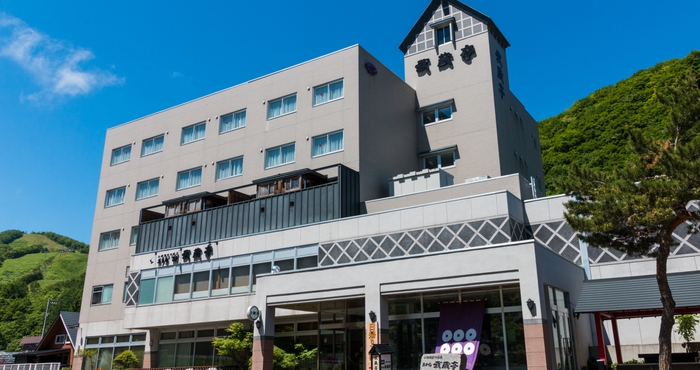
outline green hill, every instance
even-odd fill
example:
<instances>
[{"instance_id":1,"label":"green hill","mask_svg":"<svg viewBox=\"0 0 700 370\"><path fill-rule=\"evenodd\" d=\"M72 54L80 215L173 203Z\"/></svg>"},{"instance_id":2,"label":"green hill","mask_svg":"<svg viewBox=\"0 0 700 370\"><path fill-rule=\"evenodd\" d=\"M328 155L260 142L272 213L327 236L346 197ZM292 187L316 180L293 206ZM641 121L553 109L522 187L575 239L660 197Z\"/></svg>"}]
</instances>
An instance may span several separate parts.
<instances>
[{"instance_id":1,"label":"green hill","mask_svg":"<svg viewBox=\"0 0 700 370\"><path fill-rule=\"evenodd\" d=\"M49 308L48 326L60 311L79 311L87 261L88 245L55 233L34 233L28 234L15 230L0 231L0 348L12 351L20 349L19 342L22 337L41 334L47 299L56 299L57 303Z\"/></svg>"},{"instance_id":2,"label":"green hill","mask_svg":"<svg viewBox=\"0 0 700 370\"><path fill-rule=\"evenodd\" d=\"M682 59L674 59L660 63L651 68L639 71L630 77L611 86L607 86L574 103L569 109L558 115L539 122L539 126L546 186L548 196L564 192L554 182L567 174L569 166L574 162L593 169L609 170L625 161L629 156L629 141L625 126L641 129L652 137L658 137L665 122L669 119L668 110L659 103L655 96L655 90L680 78L690 70L700 74L700 52L694 51Z\"/></svg>"}]
</instances>

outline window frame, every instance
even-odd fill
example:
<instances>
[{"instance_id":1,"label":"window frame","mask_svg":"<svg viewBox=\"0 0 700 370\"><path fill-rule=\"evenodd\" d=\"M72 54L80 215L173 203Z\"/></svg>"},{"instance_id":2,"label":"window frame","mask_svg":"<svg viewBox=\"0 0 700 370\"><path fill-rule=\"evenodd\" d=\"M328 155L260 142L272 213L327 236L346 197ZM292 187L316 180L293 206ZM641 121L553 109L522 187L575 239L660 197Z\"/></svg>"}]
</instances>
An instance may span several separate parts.
<instances>
[{"instance_id":1,"label":"window frame","mask_svg":"<svg viewBox=\"0 0 700 370\"><path fill-rule=\"evenodd\" d=\"M430 169L426 165L426 159L428 158L437 157L437 167L434 169L439 169L452 168L456 166L456 150L452 150L450 151L432 153L422 156L423 165L423 169ZM442 166L442 161L441 157L446 154L452 154L452 165L446 166Z\"/></svg>"},{"instance_id":2,"label":"window frame","mask_svg":"<svg viewBox=\"0 0 700 370\"><path fill-rule=\"evenodd\" d=\"M339 130L316 136L312 137L311 141L312 147L311 154L311 158L316 158L335 153L344 151L344 129ZM337 150L329 151L319 154L314 155L314 149L316 146L316 140L325 137L328 144L330 141L330 136L339 133L342 135L341 144L341 148ZM328 148L331 146L327 144Z\"/></svg>"},{"instance_id":3,"label":"window frame","mask_svg":"<svg viewBox=\"0 0 700 370\"><path fill-rule=\"evenodd\" d=\"M271 120L280 117L291 114L296 112L298 108L298 101L297 92L291 94L274 99L267 101L267 120ZM291 97L295 98L294 110L286 112L282 112L282 109L280 114L275 116L271 116L271 107L273 103L282 102L282 108L286 107L285 106L285 101Z\"/></svg>"},{"instance_id":4,"label":"window frame","mask_svg":"<svg viewBox=\"0 0 700 370\"><path fill-rule=\"evenodd\" d=\"M119 187L107 190L106 192L104 204L104 208L109 208L124 204L125 203L126 193L126 186L122 186L120 187ZM110 198L110 193L119 191L119 190L123 191L123 193L121 197L121 201L117 203L112 203L108 204L108 202Z\"/></svg>"},{"instance_id":5,"label":"window frame","mask_svg":"<svg viewBox=\"0 0 700 370\"><path fill-rule=\"evenodd\" d=\"M282 166L295 163L296 161L296 142L290 142L292 143L283 144L278 146L265 149L264 164L264 168L265 170ZM282 149L290 146L294 146L294 159L289 162L281 162L281 159L279 164L272 166L267 166L268 159L268 155L271 151L275 150L279 150L280 158L282 158Z\"/></svg>"},{"instance_id":6,"label":"window frame","mask_svg":"<svg viewBox=\"0 0 700 370\"><path fill-rule=\"evenodd\" d=\"M121 229L118 229L101 233L100 234L98 245L98 251L102 251L116 249L119 247ZM108 235L109 235L111 241L113 239L112 234L116 233L117 235L116 241L116 245L114 246L108 247L104 247L103 240L103 236Z\"/></svg>"},{"instance_id":7,"label":"window frame","mask_svg":"<svg viewBox=\"0 0 700 370\"><path fill-rule=\"evenodd\" d=\"M247 115L246 108L229 113L225 114L219 116L219 135L229 132L237 130L246 127ZM242 113L244 116L242 125L238 126L232 126L229 130L224 130L222 125L224 117L231 116L232 118L232 124L237 121L235 120L236 116L241 115Z\"/></svg>"},{"instance_id":8,"label":"window frame","mask_svg":"<svg viewBox=\"0 0 700 370\"><path fill-rule=\"evenodd\" d=\"M243 173L244 157L242 154L241 156L239 156L220 161L217 162L215 167L216 171L215 176L215 181L220 181L240 176L242 176ZM223 177L219 177L220 169L220 165L227 162L229 163L230 168L233 168L232 163L234 161L238 161L236 160L240 160L241 164L240 166L241 168L241 172L237 174L233 174L229 176Z\"/></svg>"},{"instance_id":9,"label":"window frame","mask_svg":"<svg viewBox=\"0 0 700 370\"><path fill-rule=\"evenodd\" d=\"M177 173L176 180L176 191L184 190L198 186L201 186L202 180L202 166L198 166L200 167L196 167L186 170L180 171ZM199 179L200 177L199 183L195 184L191 184L187 186L181 188L179 187L180 179L180 175L186 173L190 173L194 170L199 170L200 174Z\"/></svg>"},{"instance_id":10,"label":"window frame","mask_svg":"<svg viewBox=\"0 0 700 370\"><path fill-rule=\"evenodd\" d=\"M158 196L159 192L159 183L160 177L145 180L137 183L135 198L136 201L140 200L154 197ZM139 198L139 189L142 184L146 184L150 190L150 183L154 181L156 181L158 185L157 186L156 193L142 197Z\"/></svg>"},{"instance_id":11,"label":"window frame","mask_svg":"<svg viewBox=\"0 0 700 370\"><path fill-rule=\"evenodd\" d=\"M114 290L114 285L112 284L105 284L101 285L97 285L92 287L92 290L90 304L92 306L104 305L111 304L113 296ZM105 301L104 298L104 288L107 287L111 287L112 291L109 301ZM99 289L99 293L100 301L96 303L93 301L95 301L95 297L98 292L98 288Z\"/></svg>"},{"instance_id":12,"label":"window frame","mask_svg":"<svg viewBox=\"0 0 700 370\"><path fill-rule=\"evenodd\" d=\"M57 334L55 338L54 344L65 344L66 342L66 335L64 334ZM60 337L60 341L59 339Z\"/></svg>"},{"instance_id":13,"label":"window frame","mask_svg":"<svg viewBox=\"0 0 700 370\"><path fill-rule=\"evenodd\" d=\"M137 244L138 240L138 232L139 226L137 225L131 227L129 242L130 247L131 246L135 246Z\"/></svg>"},{"instance_id":14,"label":"window frame","mask_svg":"<svg viewBox=\"0 0 700 370\"><path fill-rule=\"evenodd\" d=\"M445 26L437 27L436 27L434 31L435 33L435 45L439 46L442 45L450 43L453 41L454 37L452 30L451 23L447 23ZM447 30L447 35L449 38L448 40L444 40L444 42L440 43L439 41L439 37L438 33L443 30ZM444 33L443 36L444 38Z\"/></svg>"},{"instance_id":15,"label":"window frame","mask_svg":"<svg viewBox=\"0 0 700 370\"><path fill-rule=\"evenodd\" d=\"M453 104L444 105L438 106L434 108L421 111L421 124L425 127L453 120L454 109ZM439 115L440 110L445 108L450 108L450 113L449 118L444 119L440 120ZM435 121L429 123L425 123L425 117L426 113L430 113L430 112L434 113Z\"/></svg>"},{"instance_id":16,"label":"window frame","mask_svg":"<svg viewBox=\"0 0 700 370\"><path fill-rule=\"evenodd\" d=\"M164 138L165 134L161 134L142 140L142 142L141 157L144 157L152 155L163 151L164 145ZM155 140L159 138L163 138L163 144L160 149L161 150L156 150L152 152L146 154L145 155L144 150L146 146L145 143L149 141L153 141L155 145Z\"/></svg>"},{"instance_id":17,"label":"window frame","mask_svg":"<svg viewBox=\"0 0 700 370\"><path fill-rule=\"evenodd\" d=\"M181 135L180 146L185 145L202 140L204 140L206 136L206 121L202 121L188 126L183 127L181 130ZM195 137L194 139L185 142L185 130L190 129L190 127L193 131L193 135L197 133L197 128L203 126L204 126L203 135L202 137L198 138Z\"/></svg>"},{"instance_id":18,"label":"window frame","mask_svg":"<svg viewBox=\"0 0 700 370\"><path fill-rule=\"evenodd\" d=\"M322 84L313 87L312 92L312 105L313 107L329 103L335 101L340 100L344 98L344 77L339 79L335 80ZM316 89L325 87L328 88L328 95L330 95L330 86L341 82L342 86L341 96L336 98L326 100L322 102L316 102Z\"/></svg>"},{"instance_id":19,"label":"window frame","mask_svg":"<svg viewBox=\"0 0 700 370\"><path fill-rule=\"evenodd\" d=\"M132 144L128 144L114 149L113 148L110 160L110 166L114 166L123 163L130 161L130 157L132 149ZM129 158L116 162L114 161L115 153L117 150L122 151L122 154L125 148L129 148Z\"/></svg>"}]
</instances>

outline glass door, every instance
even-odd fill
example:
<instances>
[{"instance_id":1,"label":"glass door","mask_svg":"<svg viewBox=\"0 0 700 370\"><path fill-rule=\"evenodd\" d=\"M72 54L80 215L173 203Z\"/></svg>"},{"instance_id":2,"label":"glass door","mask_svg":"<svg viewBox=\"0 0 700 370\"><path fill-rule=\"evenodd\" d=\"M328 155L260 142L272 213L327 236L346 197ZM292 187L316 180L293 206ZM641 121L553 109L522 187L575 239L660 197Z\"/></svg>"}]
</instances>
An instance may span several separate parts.
<instances>
[{"instance_id":1,"label":"glass door","mask_svg":"<svg viewBox=\"0 0 700 370\"><path fill-rule=\"evenodd\" d=\"M320 370L345 370L346 351L345 350L345 329L320 329L319 348L319 366Z\"/></svg>"}]
</instances>

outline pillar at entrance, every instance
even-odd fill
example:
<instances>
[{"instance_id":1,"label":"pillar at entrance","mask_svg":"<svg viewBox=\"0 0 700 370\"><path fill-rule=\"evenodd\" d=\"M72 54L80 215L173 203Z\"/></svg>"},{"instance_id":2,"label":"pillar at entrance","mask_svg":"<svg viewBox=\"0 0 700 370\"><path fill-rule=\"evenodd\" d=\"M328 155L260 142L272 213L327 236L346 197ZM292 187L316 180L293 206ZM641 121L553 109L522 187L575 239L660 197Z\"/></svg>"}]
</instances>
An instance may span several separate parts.
<instances>
[{"instance_id":1,"label":"pillar at entrance","mask_svg":"<svg viewBox=\"0 0 700 370\"><path fill-rule=\"evenodd\" d=\"M252 370L273 370L273 364L274 332L275 310L276 309L267 307L259 307L260 317L255 323L253 343L252 364Z\"/></svg>"},{"instance_id":2,"label":"pillar at entrance","mask_svg":"<svg viewBox=\"0 0 700 370\"><path fill-rule=\"evenodd\" d=\"M527 365L528 370L545 370L549 369L549 363L546 351L547 346L546 346L548 335L547 328L549 327L544 323L533 323L529 324L524 324L524 335L526 351Z\"/></svg>"},{"instance_id":3,"label":"pillar at entrance","mask_svg":"<svg viewBox=\"0 0 700 370\"><path fill-rule=\"evenodd\" d=\"M365 348L366 364L365 368L371 369L371 358L369 351L375 343L389 344L388 298L382 297L378 285L376 286L365 286L365 317L366 329Z\"/></svg>"}]
</instances>

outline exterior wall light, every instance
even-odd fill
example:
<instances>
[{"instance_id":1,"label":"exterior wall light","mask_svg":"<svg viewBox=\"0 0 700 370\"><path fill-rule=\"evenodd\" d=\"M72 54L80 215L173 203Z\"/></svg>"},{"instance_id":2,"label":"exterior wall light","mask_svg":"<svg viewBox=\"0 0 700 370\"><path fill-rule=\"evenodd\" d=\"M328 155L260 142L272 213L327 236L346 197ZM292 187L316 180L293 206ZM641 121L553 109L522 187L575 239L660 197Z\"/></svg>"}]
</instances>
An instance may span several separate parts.
<instances>
[{"instance_id":1,"label":"exterior wall light","mask_svg":"<svg viewBox=\"0 0 700 370\"><path fill-rule=\"evenodd\" d=\"M527 306L530 310L534 309L535 303L532 299L529 298L526 303L527 303Z\"/></svg>"},{"instance_id":2,"label":"exterior wall light","mask_svg":"<svg viewBox=\"0 0 700 370\"><path fill-rule=\"evenodd\" d=\"M370 311L369 314L368 313L370 319L373 323L377 321L377 317L375 312L374 311Z\"/></svg>"}]
</instances>

